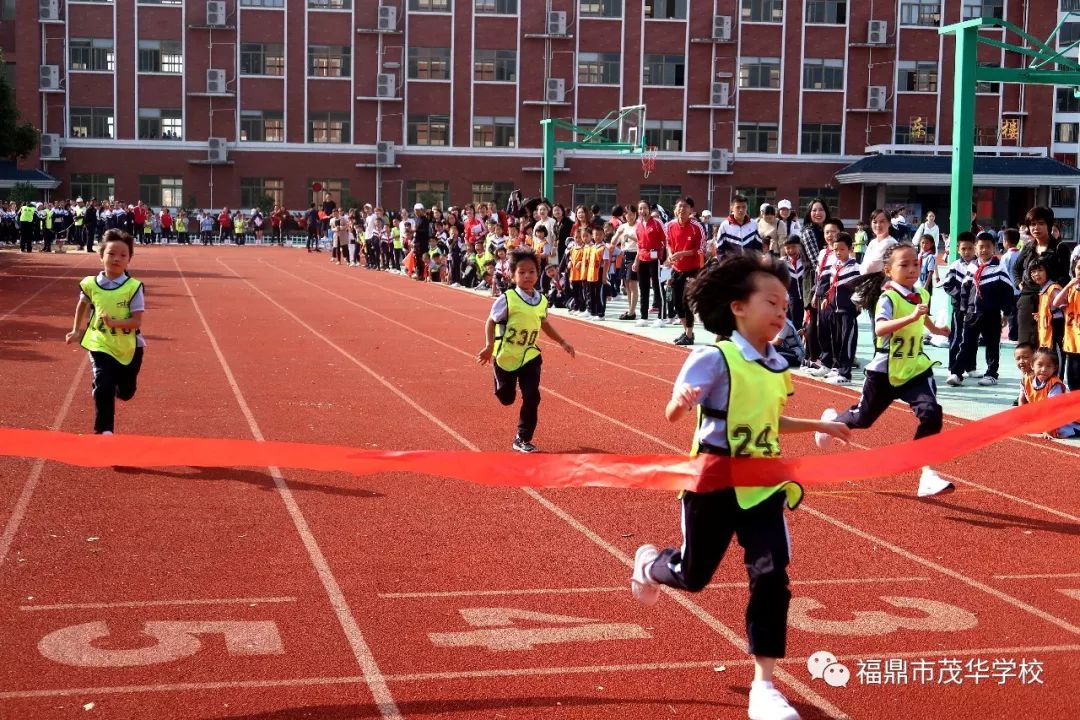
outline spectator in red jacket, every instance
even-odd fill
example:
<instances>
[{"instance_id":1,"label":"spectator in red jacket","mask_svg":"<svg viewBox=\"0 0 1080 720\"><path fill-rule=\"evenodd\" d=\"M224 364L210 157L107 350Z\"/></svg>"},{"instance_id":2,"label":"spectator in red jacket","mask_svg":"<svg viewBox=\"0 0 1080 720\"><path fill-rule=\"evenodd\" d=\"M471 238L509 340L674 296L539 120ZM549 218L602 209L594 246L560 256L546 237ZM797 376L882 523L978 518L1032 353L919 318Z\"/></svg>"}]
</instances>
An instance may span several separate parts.
<instances>
[{"instance_id":1,"label":"spectator in red jacket","mask_svg":"<svg viewBox=\"0 0 1080 720\"><path fill-rule=\"evenodd\" d=\"M694 341L694 312L687 305L684 299L687 284L696 276L703 265L704 256L708 238L703 226L692 218L692 209L683 198L675 204L675 218L667 223L665 230L668 259L672 268L672 303L677 316L683 321L684 333L674 341L678 345L692 345Z\"/></svg>"},{"instance_id":2,"label":"spectator in red jacket","mask_svg":"<svg viewBox=\"0 0 1080 720\"><path fill-rule=\"evenodd\" d=\"M650 308L658 314L657 322L662 326L665 322L659 311L662 298L659 277L659 269L665 246L666 237L662 223L654 214L647 201L640 200L637 207L637 221L635 227L638 250L634 263L634 268L638 275L638 284L640 291L640 319L636 322L640 326L647 326ZM650 288L652 292L652 299L654 304L650 305Z\"/></svg>"},{"instance_id":3,"label":"spectator in red jacket","mask_svg":"<svg viewBox=\"0 0 1080 720\"><path fill-rule=\"evenodd\" d=\"M233 238L233 225L232 216L227 205L222 210L218 217L218 222L220 230L220 239L223 244Z\"/></svg>"}]
</instances>

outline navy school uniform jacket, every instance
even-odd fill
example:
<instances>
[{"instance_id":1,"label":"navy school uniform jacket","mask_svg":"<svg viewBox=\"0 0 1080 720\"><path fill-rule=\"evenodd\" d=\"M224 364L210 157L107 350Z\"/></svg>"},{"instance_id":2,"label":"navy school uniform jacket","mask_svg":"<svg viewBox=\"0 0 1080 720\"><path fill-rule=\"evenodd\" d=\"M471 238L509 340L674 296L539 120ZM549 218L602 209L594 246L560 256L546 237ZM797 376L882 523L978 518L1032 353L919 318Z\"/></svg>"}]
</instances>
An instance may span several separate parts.
<instances>
[{"instance_id":1,"label":"navy school uniform jacket","mask_svg":"<svg viewBox=\"0 0 1080 720\"><path fill-rule=\"evenodd\" d=\"M800 257L794 263L789 259L785 260L789 275L788 291L789 303L793 303L796 299L800 303L804 302L803 289L803 279L806 269L806 264Z\"/></svg>"},{"instance_id":2,"label":"navy school uniform jacket","mask_svg":"<svg viewBox=\"0 0 1080 720\"><path fill-rule=\"evenodd\" d=\"M968 277L972 270L972 264L959 258L948 266L947 272L942 287L952 299L954 312L965 312L972 287Z\"/></svg>"},{"instance_id":3,"label":"navy school uniform jacket","mask_svg":"<svg viewBox=\"0 0 1080 720\"><path fill-rule=\"evenodd\" d=\"M980 272L981 263L977 261L972 264L964 281L966 285L966 316L968 320L973 320L985 313L1007 313L1015 306L1015 297L1012 281L1007 270L997 257L992 257ZM974 283L978 276L978 284Z\"/></svg>"},{"instance_id":4,"label":"navy school uniform jacket","mask_svg":"<svg viewBox=\"0 0 1080 720\"><path fill-rule=\"evenodd\" d=\"M858 261L854 257L850 257L842 265L834 261L827 264L817 284L816 295L822 298L827 298L830 290L833 286L833 278L839 273L835 287L835 295L829 301L834 311L849 314L857 314L858 310L852 300L853 289L851 283L861 275Z\"/></svg>"}]
</instances>

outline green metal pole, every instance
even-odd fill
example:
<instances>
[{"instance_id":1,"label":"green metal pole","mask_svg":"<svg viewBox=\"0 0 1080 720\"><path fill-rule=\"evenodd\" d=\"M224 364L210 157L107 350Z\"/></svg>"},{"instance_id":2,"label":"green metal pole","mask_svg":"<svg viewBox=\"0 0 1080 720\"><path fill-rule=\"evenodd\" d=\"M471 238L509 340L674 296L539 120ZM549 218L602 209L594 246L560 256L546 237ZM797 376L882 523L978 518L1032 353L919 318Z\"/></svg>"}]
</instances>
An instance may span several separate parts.
<instances>
[{"instance_id":1,"label":"green metal pole","mask_svg":"<svg viewBox=\"0 0 1080 720\"><path fill-rule=\"evenodd\" d=\"M969 228L973 188L975 118L978 26L961 28L956 34L953 128L952 146L950 239L949 260L955 260L957 256L957 233Z\"/></svg>"},{"instance_id":2,"label":"green metal pole","mask_svg":"<svg viewBox=\"0 0 1080 720\"><path fill-rule=\"evenodd\" d=\"M541 121L543 136L542 181L541 195L550 202L555 202L554 191L554 174L556 155L556 128L553 119L545 119Z\"/></svg>"}]
</instances>

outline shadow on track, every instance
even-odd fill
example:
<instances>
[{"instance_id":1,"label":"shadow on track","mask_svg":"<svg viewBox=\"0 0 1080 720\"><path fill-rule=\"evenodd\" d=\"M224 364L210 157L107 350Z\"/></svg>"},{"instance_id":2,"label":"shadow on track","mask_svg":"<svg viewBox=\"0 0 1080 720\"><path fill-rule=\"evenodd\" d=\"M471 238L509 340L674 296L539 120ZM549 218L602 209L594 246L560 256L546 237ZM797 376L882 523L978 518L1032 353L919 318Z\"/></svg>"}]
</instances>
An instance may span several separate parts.
<instances>
[{"instance_id":1,"label":"shadow on track","mask_svg":"<svg viewBox=\"0 0 1080 720\"><path fill-rule=\"evenodd\" d=\"M117 465L112 468L115 472L125 475L146 475L183 480L206 481L236 481L250 484L263 490L272 491L276 489L273 479L268 473L250 470L226 468L212 468L192 467L189 472L173 471L156 468L145 468ZM371 498L383 497L383 494L361 488L346 488L294 480L285 477L290 489L294 491L311 491L330 495Z\"/></svg>"}]
</instances>

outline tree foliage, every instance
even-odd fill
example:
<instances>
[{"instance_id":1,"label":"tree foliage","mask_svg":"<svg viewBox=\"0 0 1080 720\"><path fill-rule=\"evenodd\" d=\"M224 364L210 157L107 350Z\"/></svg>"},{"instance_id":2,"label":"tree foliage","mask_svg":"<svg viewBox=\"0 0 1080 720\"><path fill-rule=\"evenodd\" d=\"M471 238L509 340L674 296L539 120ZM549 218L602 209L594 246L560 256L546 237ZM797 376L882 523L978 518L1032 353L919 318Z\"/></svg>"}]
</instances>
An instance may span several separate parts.
<instances>
[{"instance_id":1,"label":"tree foliage","mask_svg":"<svg viewBox=\"0 0 1080 720\"><path fill-rule=\"evenodd\" d=\"M32 153L39 143L40 133L30 122L19 123L20 118L15 102L15 96L13 88L9 85L4 75L0 72L0 159L13 160L26 157ZM2 54L0 54L0 66L5 62Z\"/></svg>"}]
</instances>

